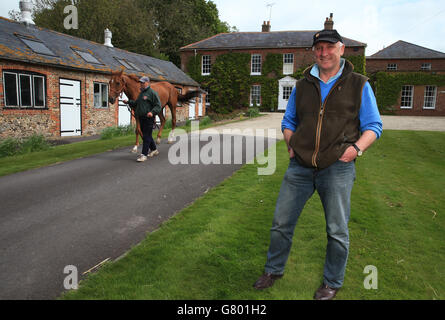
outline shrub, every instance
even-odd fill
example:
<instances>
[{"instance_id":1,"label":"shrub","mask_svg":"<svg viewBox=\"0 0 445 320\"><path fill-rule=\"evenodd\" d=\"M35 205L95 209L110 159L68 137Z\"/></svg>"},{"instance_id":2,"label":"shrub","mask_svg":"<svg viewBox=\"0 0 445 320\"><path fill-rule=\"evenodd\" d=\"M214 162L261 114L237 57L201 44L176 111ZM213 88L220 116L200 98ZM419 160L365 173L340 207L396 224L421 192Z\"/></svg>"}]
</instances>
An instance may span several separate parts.
<instances>
[{"instance_id":1,"label":"shrub","mask_svg":"<svg viewBox=\"0 0 445 320\"><path fill-rule=\"evenodd\" d=\"M208 124L212 123L212 121L210 117L209 116L205 116L199 119L200 126L208 125Z\"/></svg>"},{"instance_id":2,"label":"shrub","mask_svg":"<svg viewBox=\"0 0 445 320\"><path fill-rule=\"evenodd\" d=\"M260 112L258 107L251 107L247 110L246 115L246 116L250 117L250 118L259 116L259 114Z\"/></svg>"},{"instance_id":3,"label":"shrub","mask_svg":"<svg viewBox=\"0 0 445 320\"><path fill-rule=\"evenodd\" d=\"M123 136L127 135L134 134L135 130L135 127L131 125L126 126L108 127L101 131L101 139L110 139L114 137Z\"/></svg>"},{"instance_id":4,"label":"shrub","mask_svg":"<svg viewBox=\"0 0 445 320\"><path fill-rule=\"evenodd\" d=\"M0 142L0 157L12 156L13 155L17 154L20 148L20 141L17 139L12 138L8 138Z\"/></svg>"},{"instance_id":5,"label":"shrub","mask_svg":"<svg viewBox=\"0 0 445 320\"><path fill-rule=\"evenodd\" d=\"M33 135L25 139L12 138L8 138L0 142L0 158L2 157L13 156L18 154L22 154L46 150L50 148L50 144L46 140L43 135Z\"/></svg>"},{"instance_id":6,"label":"shrub","mask_svg":"<svg viewBox=\"0 0 445 320\"><path fill-rule=\"evenodd\" d=\"M20 154L35 152L39 151L43 151L49 149L50 145L47 141L43 135L32 135L23 141L20 148Z\"/></svg>"},{"instance_id":7,"label":"shrub","mask_svg":"<svg viewBox=\"0 0 445 320\"><path fill-rule=\"evenodd\" d=\"M213 122L211 118L208 116L204 116L204 117L197 119L193 120L187 119L185 125L187 127L191 127L191 122L194 121L199 121L199 126L202 126L207 125Z\"/></svg>"}]
</instances>

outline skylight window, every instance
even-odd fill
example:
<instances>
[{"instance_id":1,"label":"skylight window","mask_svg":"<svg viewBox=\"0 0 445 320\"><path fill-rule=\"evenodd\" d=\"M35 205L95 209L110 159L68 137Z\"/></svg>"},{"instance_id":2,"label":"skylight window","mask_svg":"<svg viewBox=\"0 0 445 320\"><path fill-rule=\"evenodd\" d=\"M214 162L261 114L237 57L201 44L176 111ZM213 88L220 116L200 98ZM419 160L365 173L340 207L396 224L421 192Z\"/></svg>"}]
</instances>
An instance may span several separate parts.
<instances>
[{"instance_id":1,"label":"skylight window","mask_svg":"<svg viewBox=\"0 0 445 320\"><path fill-rule=\"evenodd\" d=\"M93 55L87 52L82 51L73 49L78 55L82 57L86 62L91 63L97 64L101 64Z\"/></svg>"},{"instance_id":2,"label":"skylight window","mask_svg":"<svg viewBox=\"0 0 445 320\"><path fill-rule=\"evenodd\" d=\"M132 68L125 60L116 58L116 60L126 68L128 69L132 69Z\"/></svg>"},{"instance_id":3,"label":"skylight window","mask_svg":"<svg viewBox=\"0 0 445 320\"><path fill-rule=\"evenodd\" d=\"M30 49L36 53L47 55L55 56L55 54L42 42L34 40L22 38L20 38Z\"/></svg>"},{"instance_id":4,"label":"skylight window","mask_svg":"<svg viewBox=\"0 0 445 320\"><path fill-rule=\"evenodd\" d=\"M129 69L133 70L142 71L138 66L131 62L127 60L123 59L116 58L117 61L126 68Z\"/></svg>"},{"instance_id":5,"label":"skylight window","mask_svg":"<svg viewBox=\"0 0 445 320\"><path fill-rule=\"evenodd\" d=\"M146 64L146 65L149 69L151 71L154 73L158 74L166 76L165 75L165 74L162 70L155 66Z\"/></svg>"},{"instance_id":6,"label":"skylight window","mask_svg":"<svg viewBox=\"0 0 445 320\"><path fill-rule=\"evenodd\" d=\"M140 71L142 71L138 66L131 62L127 60L125 61L131 66L132 66L133 69Z\"/></svg>"}]
</instances>

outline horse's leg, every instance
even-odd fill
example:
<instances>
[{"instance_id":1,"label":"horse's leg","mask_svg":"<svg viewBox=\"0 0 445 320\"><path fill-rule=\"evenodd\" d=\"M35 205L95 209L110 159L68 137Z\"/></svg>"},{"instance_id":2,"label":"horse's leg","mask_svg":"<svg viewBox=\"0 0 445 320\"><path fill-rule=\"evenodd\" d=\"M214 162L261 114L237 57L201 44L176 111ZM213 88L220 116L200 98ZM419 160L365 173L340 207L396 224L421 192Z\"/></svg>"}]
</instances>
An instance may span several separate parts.
<instances>
[{"instance_id":1,"label":"horse's leg","mask_svg":"<svg viewBox=\"0 0 445 320\"><path fill-rule=\"evenodd\" d=\"M174 136L174 132L176 125L176 104L169 104L170 109L172 116L172 128L168 138L168 143L171 144L175 142L176 140Z\"/></svg>"},{"instance_id":2,"label":"horse's leg","mask_svg":"<svg viewBox=\"0 0 445 320\"><path fill-rule=\"evenodd\" d=\"M166 120L163 114L162 109L158 116L159 116L161 123L159 130L157 135L156 144L160 144L161 143L161 139L162 131L164 127Z\"/></svg>"}]
</instances>

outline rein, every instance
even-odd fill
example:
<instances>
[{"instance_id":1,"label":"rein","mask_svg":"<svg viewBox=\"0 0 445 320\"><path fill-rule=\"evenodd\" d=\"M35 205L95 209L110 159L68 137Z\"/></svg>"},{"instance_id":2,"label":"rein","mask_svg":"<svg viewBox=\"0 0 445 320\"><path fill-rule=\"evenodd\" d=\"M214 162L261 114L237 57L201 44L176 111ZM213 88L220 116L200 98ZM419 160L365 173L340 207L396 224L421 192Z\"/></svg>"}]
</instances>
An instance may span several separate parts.
<instances>
[{"instance_id":1,"label":"rein","mask_svg":"<svg viewBox=\"0 0 445 320\"><path fill-rule=\"evenodd\" d=\"M132 110L131 109L129 105L130 104L126 104L127 110L131 113ZM123 94L123 90L122 90L119 95L119 99L122 99Z\"/></svg>"}]
</instances>

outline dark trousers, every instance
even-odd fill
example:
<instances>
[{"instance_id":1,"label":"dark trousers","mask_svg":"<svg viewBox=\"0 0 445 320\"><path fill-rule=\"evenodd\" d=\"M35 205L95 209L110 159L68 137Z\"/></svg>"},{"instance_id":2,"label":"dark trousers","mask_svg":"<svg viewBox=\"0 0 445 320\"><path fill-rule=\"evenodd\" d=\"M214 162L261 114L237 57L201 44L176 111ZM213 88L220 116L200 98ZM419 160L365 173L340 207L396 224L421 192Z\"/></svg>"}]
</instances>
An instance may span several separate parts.
<instances>
[{"instance_id":1,"label":"dark trousers","mask_svg":"<svg viewBox=\"0 0 445 320\"><path fill-rule=\"evenodd\" d=\"M154 121L154 117L149 118L144 116L145 117L139 117L140 125L143 137L143 143L142 154L146 155L147 157L150 148L151 152L152 151L156 150L156 145L152 136L153 127Z\"/></svg>"}]
</instances>

